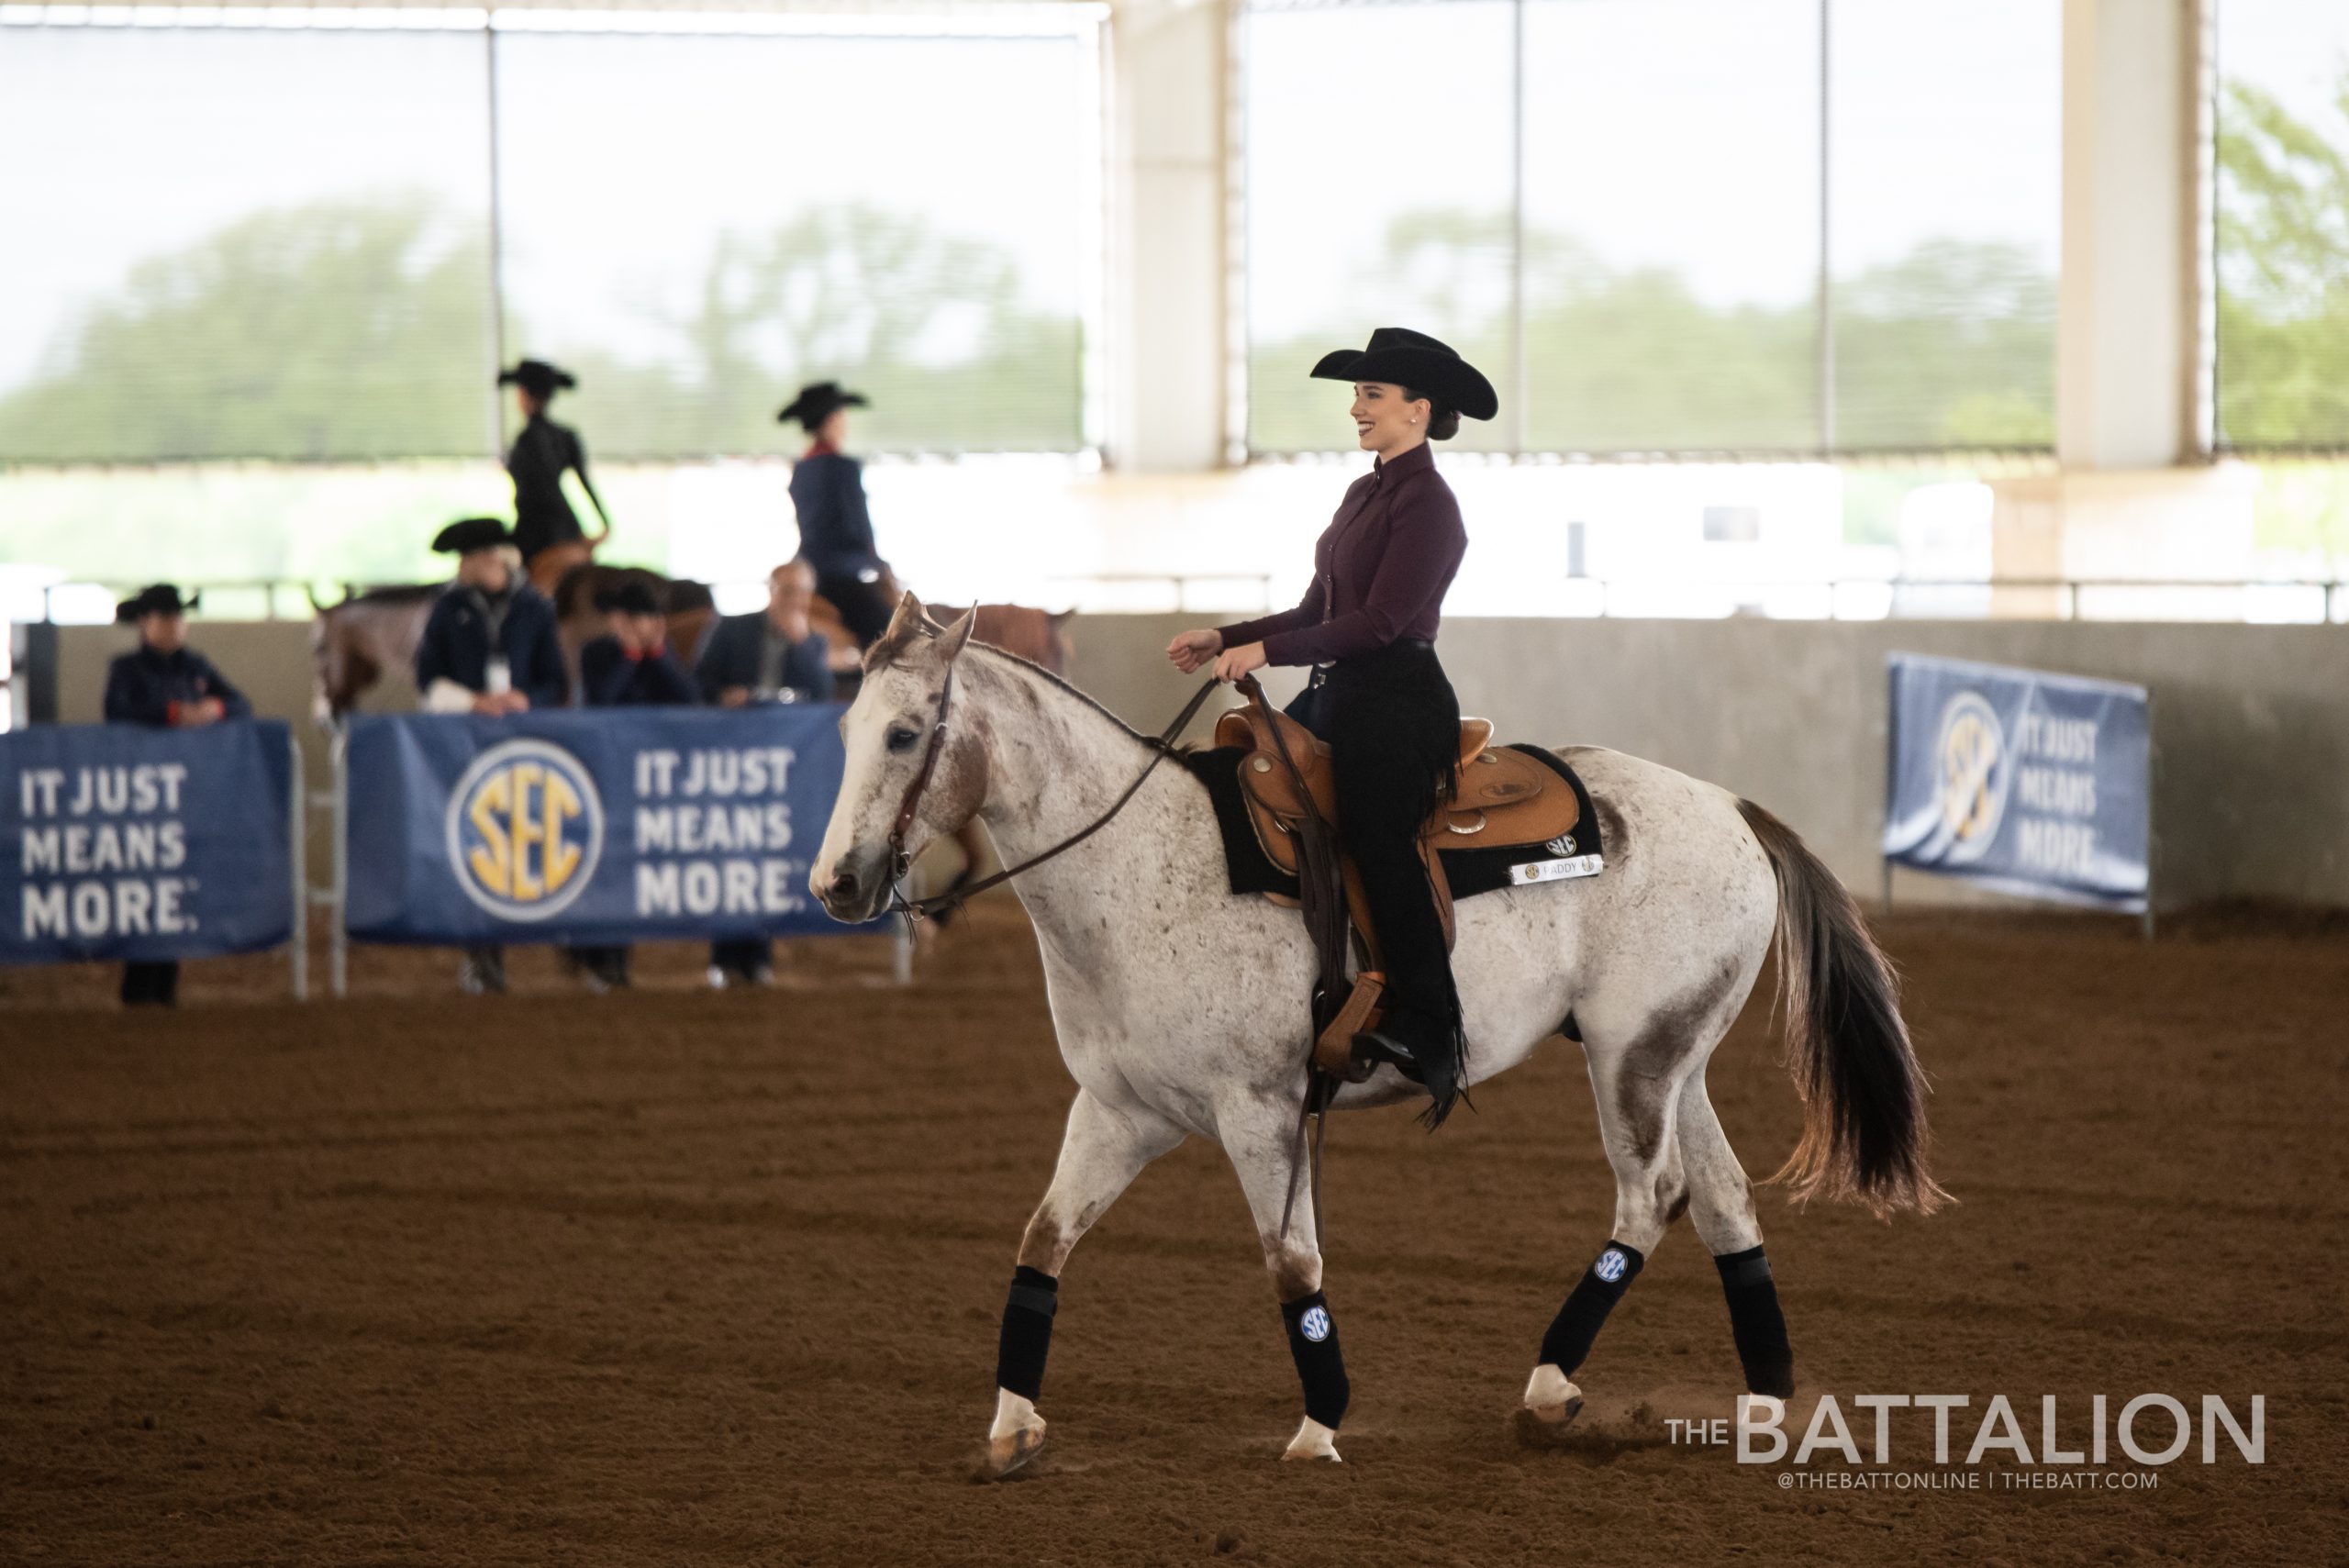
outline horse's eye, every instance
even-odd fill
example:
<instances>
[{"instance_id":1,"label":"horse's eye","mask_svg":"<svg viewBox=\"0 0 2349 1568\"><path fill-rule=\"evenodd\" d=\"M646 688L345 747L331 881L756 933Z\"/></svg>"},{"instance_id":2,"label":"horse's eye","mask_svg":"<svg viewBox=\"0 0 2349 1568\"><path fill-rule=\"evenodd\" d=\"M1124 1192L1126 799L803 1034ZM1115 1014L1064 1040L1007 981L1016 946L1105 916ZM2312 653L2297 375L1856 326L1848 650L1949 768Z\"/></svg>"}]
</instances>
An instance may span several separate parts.
<instances>
[{"instance_id":1,"label":"horse's eye","mask_svg":"<svg viewBox=\"0 0 2349 1568\"><path fill-rule=\"evenodd\" d=\"M894 727L888 730L885 739L888 751L893 753L902 753L911 751L919 739L918 731L900 727Z\"/></svg>"}]
</instances>

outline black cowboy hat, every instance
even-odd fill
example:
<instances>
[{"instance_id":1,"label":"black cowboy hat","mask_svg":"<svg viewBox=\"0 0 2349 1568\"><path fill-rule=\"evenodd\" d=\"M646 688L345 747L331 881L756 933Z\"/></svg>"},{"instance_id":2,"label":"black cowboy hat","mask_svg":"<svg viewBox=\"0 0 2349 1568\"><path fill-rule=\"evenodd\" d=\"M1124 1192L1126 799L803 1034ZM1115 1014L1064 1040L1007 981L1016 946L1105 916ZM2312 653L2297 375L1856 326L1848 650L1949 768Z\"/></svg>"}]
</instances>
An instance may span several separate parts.
<instances>
[{"instance_id":1,"label":"black cowboy hat","mask_svg":"<svg viewBox=\"0 0 2349 1568\"><path fill-rule=\"evenodd\" d=\"M1375 382L1400 384L1466 417L1481 420L1491 420L1498 411L1497 397L1489 381L1449 346L1427 335L1401 328L1379 328L1373 332L1365 350L1339 350L1324 355L1310 372L1311 377L1353 383Z\"/></svg>"},{"instance_id":2,"label":"black cowboy hat","mask_svg":"<svg viewBox=\"0 0 2349 1568\"><path fill-rule=\"evenodd\" d=\"M656 616L662 613L658 599L649 585L640 581L629 581L596 593L594 599L595 607L601 612L618 612L633 616Z\"/></svg>"},{"instance_id":3,"label":"black cowboy hat","mask_svg":"<svg viewBox=\"0 0 2349 1568\"><path fill-rule=\"evenodd\" d=\"M524 359L509 369L502 370L497 378L498 385L516 384L542 399L551 397L556 391L576 387L576 378L571 373L545 361L533 359Z\"/></svg>"},{"instance_id":4,"label":"black cowboy hat","mask_svg":"<svg viewBox=\"0 0 2349 1568\"><path fill-rule=\"evenodd\" d=\"M149 585L130 598L119 603L116 617L118 623L133 623L150 614L179 615L200 606L201 591L184 600L177 586L169 583Z\"/></svg>"},{"instance_id":5,"label":"black cowboy hat","mask_svg":"<svg viewBox=\"0 0 2349 1568\"><path fill-rule=\"evenodd\" d=\"M431 548L435 552L462 554L512 544L514 536L505 522L497 517L477 517L458 520L443 528L434 538Z\"/></svg>"},{"instance_id":6,"label":"black cowboy hat","mask_svg":"<svg viewBox=\"0 0 2349 1568\"><path fill-rule=\"evenodd\" d=\"M799 421L809 432L818 429L831 414L844 406L869 407L869 400L861 394L844 391L837 382L826 381L803 385L793 403L779 411L777 422Z\"/></svg>"}]
</instances>

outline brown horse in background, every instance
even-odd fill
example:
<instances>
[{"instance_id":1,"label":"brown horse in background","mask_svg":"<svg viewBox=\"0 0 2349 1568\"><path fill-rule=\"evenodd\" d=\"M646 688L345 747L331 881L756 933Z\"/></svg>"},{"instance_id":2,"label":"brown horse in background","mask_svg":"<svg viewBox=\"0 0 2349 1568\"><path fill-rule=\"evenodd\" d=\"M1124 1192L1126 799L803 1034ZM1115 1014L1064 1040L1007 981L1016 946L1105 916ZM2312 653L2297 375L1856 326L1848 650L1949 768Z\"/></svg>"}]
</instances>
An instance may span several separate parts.
<instances>
[{"instance_id":1,"label":"brown horse in background","mask_svg":"<svg viewBox=\"0 0 2349 1568\"><path fill-rule=\"evenodd\" d=\"M351 592L337 605L314 606L316 614L312 628L313 717L323 723L335 723L355 708L361 697L388 672L411 672L426 620L443 584L381 585Z\"/></svg>"}]
</instances>

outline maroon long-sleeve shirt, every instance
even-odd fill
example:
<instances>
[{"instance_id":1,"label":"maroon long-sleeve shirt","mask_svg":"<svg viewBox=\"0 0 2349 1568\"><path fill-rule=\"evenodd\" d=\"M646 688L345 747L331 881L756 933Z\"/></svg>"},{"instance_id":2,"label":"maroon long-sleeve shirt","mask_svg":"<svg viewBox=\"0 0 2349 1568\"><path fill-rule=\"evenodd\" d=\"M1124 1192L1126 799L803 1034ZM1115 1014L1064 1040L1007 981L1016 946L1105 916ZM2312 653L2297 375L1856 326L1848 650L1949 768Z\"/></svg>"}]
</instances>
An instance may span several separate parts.
<instances>
[{"instance_id":1,"label":"maroon long-sleeve shirt","mask_svg":"<svg viewBox=\"0 0 2349 1568\"><path fill-rule=\"evenodd\" d=\"M1390 462L1380 460L1349 488L1332 521L1316 542L1316 574L1302 601L1292 609L1220 628L1225 649L1262 640L1269 664L1312 664L1373 651L1401 639L1435 639L1442 602L1465 551L1466 535L1454 495L1434 467L1432 452L1425 442Z\"/></svg>"}]
</instances>

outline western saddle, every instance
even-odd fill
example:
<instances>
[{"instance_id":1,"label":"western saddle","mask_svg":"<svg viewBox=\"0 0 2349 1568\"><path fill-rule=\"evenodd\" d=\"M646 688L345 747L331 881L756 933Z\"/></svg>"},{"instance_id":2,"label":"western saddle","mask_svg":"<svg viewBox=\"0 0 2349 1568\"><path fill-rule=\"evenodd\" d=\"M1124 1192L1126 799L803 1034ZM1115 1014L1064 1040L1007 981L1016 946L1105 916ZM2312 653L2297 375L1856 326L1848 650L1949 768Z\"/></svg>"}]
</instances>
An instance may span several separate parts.
<instances>
[{"instance_id":1,"label":"western saddle","mask_svg":"<svg viewBox=\"0 0 2349 1568\"><path fill-rule=\"evenodd\" d=\"M1523 751L1489 749L1491 721L1471 717L1460 721L1458 786L1419 829L1418 843L1448 949L1455 936L1452 896L1442 851L1547 844L1575 831L1580 816L1576 795L1557 773ZM1246 703L1219 716L1213 736L1216 747L1243 749L1238 774L1253 835L1268 859L1284 873L1304 877L1302 838L1319 823L1337 825L1337 800L1330 749L1299 724L1274 708L1252 676L1238 683ZM1354 931L1358 972L1353 988L1317 1038L1315 1063L1337 1076L1358 1079L1367 1073L1353 1061L1352 1036L1376 1024L1385 968L1358 871L1348 856L1341 861L1345 903ZM1269 892L1265 897L1291 906L1299 901Z\"/></svg>"}]
</instances>

